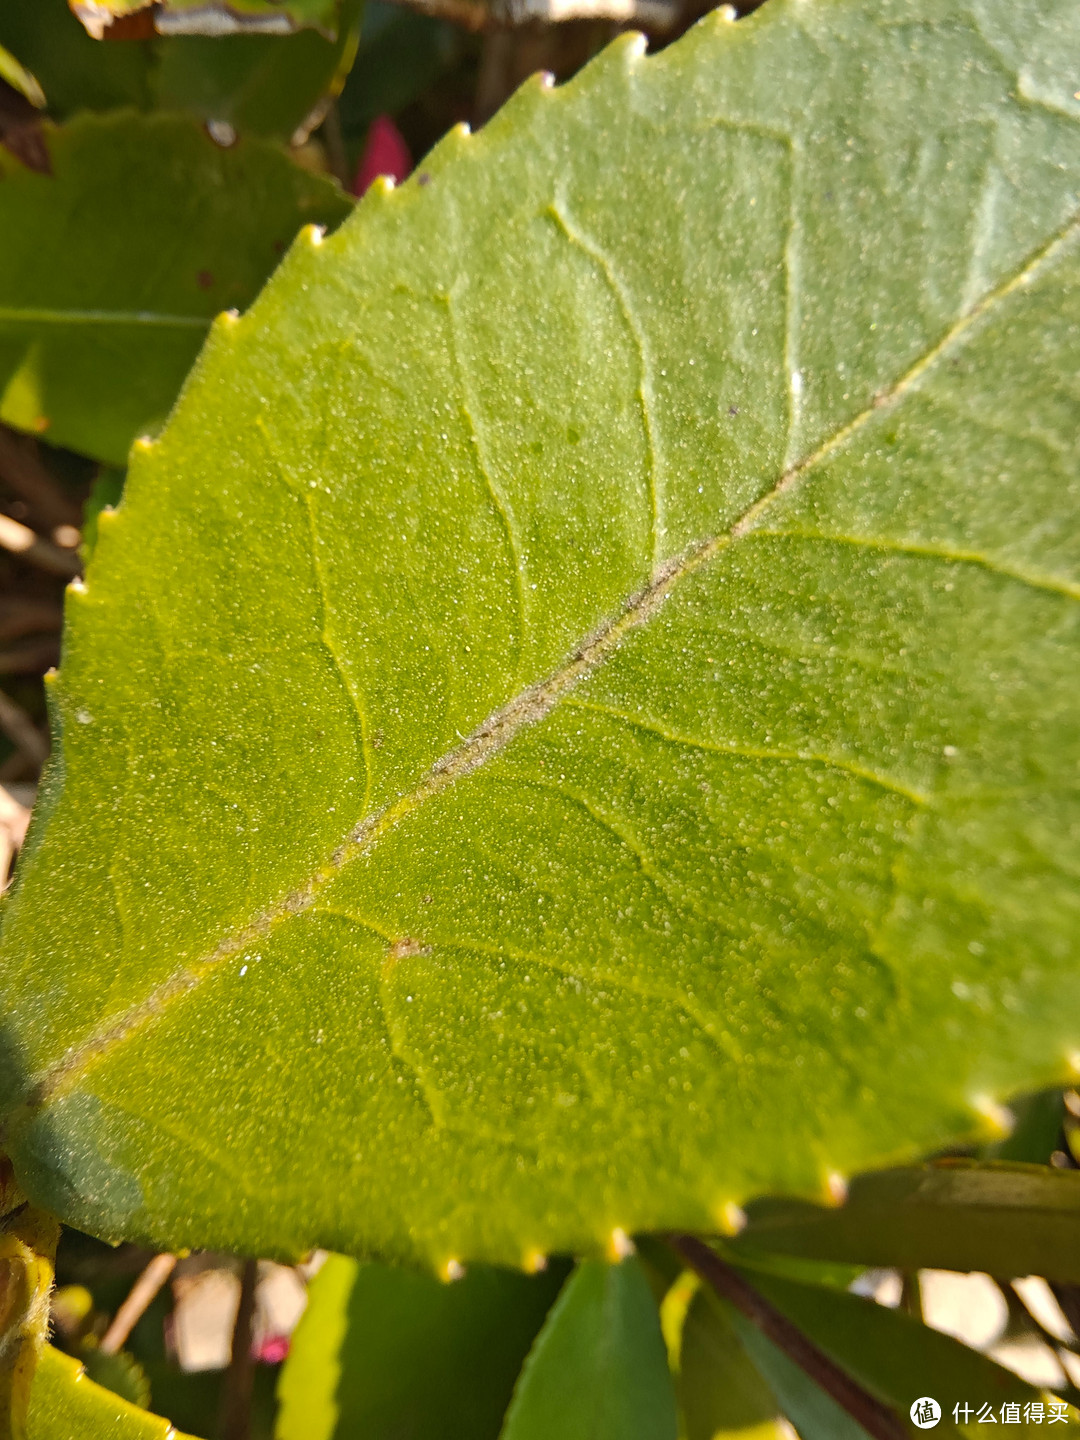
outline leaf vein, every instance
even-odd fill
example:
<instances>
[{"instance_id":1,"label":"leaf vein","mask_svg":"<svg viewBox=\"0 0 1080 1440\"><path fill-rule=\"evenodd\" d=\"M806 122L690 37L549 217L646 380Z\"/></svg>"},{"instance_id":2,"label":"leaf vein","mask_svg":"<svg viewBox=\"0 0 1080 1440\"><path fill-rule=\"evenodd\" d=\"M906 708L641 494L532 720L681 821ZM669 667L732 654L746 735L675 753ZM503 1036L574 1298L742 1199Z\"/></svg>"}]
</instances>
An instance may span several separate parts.
<instances>
[{"instance_id":1,"label":"leaf vein","mask_svg":"<svg viewBox=\"0 0 1080 1440\"><path fill-rule=\"evenodd\" d=\"M309 908L322 888L352 861L367 853L407 816L506 748L522 728L540 722L619 647L624 638L656 614L676 586L758 527L761 517L828 456L840 449L883 407L895 405L981 318L1052 263L1075 241L1080 230L1080 214L1074 214L1066 225L1026 258L1023 265L956 321L892 385L794 467L787 469L729 530L699 542L654 571L651 581L577 648L566 663L548 679L521 692L427 771L413 790L357 825L318 872L246 925L225 936L203 961L178 971L119 1017L112 1017L29 1081L24 1102L10 1117L13 1125L73 1086L112 1050L158 1018L197 986L205 975L289 918Z\"/></svg>"}]
</instances>

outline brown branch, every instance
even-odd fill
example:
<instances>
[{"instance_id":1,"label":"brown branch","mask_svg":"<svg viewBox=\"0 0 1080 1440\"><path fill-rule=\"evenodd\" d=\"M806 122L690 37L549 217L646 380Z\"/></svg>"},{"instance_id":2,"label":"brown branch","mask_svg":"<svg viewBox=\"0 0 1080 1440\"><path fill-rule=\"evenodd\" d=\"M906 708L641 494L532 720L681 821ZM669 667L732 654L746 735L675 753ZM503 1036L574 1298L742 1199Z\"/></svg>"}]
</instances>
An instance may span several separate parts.
<instances>
[{"instance_id":1,"label":"brown branch","mask_svg":"<svg viewBox=\"0 0 1080 1440\"><path fill-rule=\"evenodd\" d=\"M74 578L81 574L81 562L77 553L69 548L63 548L39 537L33 530L10 517L0 513L0 546L12 553L42 569L69 579Z\"/></svg>"},{"instance_id":2,"label":"brown branch","mask_svg":"<svg viewBox=\"0 0 1080 1440\"><path fill-rule=\"evenodd\" d=\"M232 1340L231 1356L223 1387L221 1431L222 1440L250 1440L251 1405L254 1377L253 1339L257 1276L257 1261L249 1259L244 1262L241 1274L241 1291Z\"/></svg>"},{"instance_id":3,"label":"brown branch","mask_svg":"<svg viewBox=\"0 0 1080 1440\"><path fill-rule=\"evenodd\" d=\"M5 425L0 424L0 477L5 485L29 505L48 530L65 525L77 528L81 525L81 514L78 506L68 496L41 460L36 441L31 437L18 434Z\"/></svg>"},{"instance_id":4,"label":"brown branch","mask_svg":"<svg viewBox=\"0 0 1080 1440\"><path fill-rule=\"evenodd\" d=\"M177 1257L169 1253L162 1253L155 1256L146 1266L136 1280L130 1292L117 1311L99 1345L100 1352L107 1354L116 1354L123 1346L131 1332L170 1276L177 1263Z\"/></svg>"},{"instance_id":5,"label":"brown branch","mask_svg":"<svg viewBox=\"0 0 1080 1440\"><path fill-rule=\"evenodd\" d=\"M722 1297L730 1303L774 1345L801 1369L875 1440L907 1440L907 1431L895 1413L859 1384L813 1343L790 1319L777 1309L736 1270L724 1261L702 1241L691 1235L674 1235L669 1242L686 1263Z\"/></svg>"}]
</instances>

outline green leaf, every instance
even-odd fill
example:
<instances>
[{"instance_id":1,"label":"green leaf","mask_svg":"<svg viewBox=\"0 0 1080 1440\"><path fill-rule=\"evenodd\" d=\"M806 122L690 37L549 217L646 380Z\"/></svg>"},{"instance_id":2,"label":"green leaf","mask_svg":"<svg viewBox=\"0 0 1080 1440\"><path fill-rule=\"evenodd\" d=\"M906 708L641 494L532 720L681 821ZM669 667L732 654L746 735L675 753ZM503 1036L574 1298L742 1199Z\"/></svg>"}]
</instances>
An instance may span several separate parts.
<instances>
[{"instance_id":1,"label":"green leaf","mask_svg":"<svg viewBox=\"0 0 1080 1440\"><path fill-rule=\"evenodd\" d=\"M354 1436L406 1436L413 1440L496 1440L519 1370L567 1271L563 1265L535 1277L484 1267L472 1267L452 1285L415 1272L331 1256L312 1283L307 1308L296 1333L279 1384L280 1407L276 1440L350 1440Z\"/></svg>"},{"instance_id":2,"label":"green leaf","mask_svg":"<svg viewBox=\"0 0 1080 1440\"><path fill-rule=\"evenodd\" d=\"M326 98L340 90L356 53L363 0L343 0L340 31L334 41L309 28L290 36L228 35L215 39L179 35L155 42L154 101L159 107L187 110L209 121L224 122L240 134L254 134L287 140L323 119Z\"/></svg>"},{"instance_id":3,"label":"green leaf","mask_svg":"<svg viewBox=\"0 0 1080 1440\"><path fill-rule=\"evenodd\" d=\"M655 1300L639 1263L632 1257L615 1264L589 1260L580 1264L558 1298L525 1364L506 1417L501 1440L647 1440L675 1440L677 1425L674 1393Z\"/></svg>"},{"instance_id":4,"label":"green leaf","mask_svg":"<svg viewBox=\"0 0 1080 1440\"><path fill-rule=\"evenodd\" d=\"M0 46L0 79L16 90L35 107L40 108L45 105L45 98L37 79L5 49Z\"/></svg>"},{"instance_id":5,"label":"green leaf","mask_svg":"<svg viewBox=\"0 0 1080 1440\"><path fill-rule=\"evenodd\" d=\"M797 1428L800 1440L868 1440L867 1431L800 1367L727 1302L718 1300L717 1304L726 1315L753 1363L777 1398L785 1415Z\"/></svg>"},{"instance_id":6,"label":"green leaf","mask_svg":"<svg viewBox=\"0 0 1080 1440\"><path fill-rule=\"evenodd\" d=\"M304 222L335 223L348 213L349 202L333 184L302 171L274 147L250 140L222 150L193 121L122 115L104 119L85 117L53 132L50 139L53 175L40 175L3 159L0 183L0 419L106 461L122 464L134 435L164 419L217 311L247 305Z\"/></svg>"},{"instance_id":7,"label":"green leaf","mask_svg":"<svg viewBox=\"0 0 1080 1440\"><path fill-rule=\"evenodd\" d=\"M751 1209L751 1224L732 1246L734 1251L776 1251L784 1254L911 1270L927 1268L988 1272L1002 1277L1035 1274L1066 1282L1080 1282L1080 1172L1030 1165L952 1162L916 1168L889 1170L856 1179L846 1206L830 1210L788 1202L766 1202Z\"/></svg>"},{"instance_id":8,"label":"green leaf","mask_svg":"<svg viewBox=\"0 0 1080 1440\"><path fill-rule=\"evenodd\" d=\"M744 1276L822 1349L864 1387L906 1418L915 1399L931 1395L942 1406L941 1435L985 1435L984 1426L969 1416L969 1423L954 1424L954 1405L990 1403L1000 1424L1002 1403L1040 1401L1042 1393L984 1355L928 1327L911 1316L849 1293L802 1284L759 1271L744 1270ZM739 1330L753 1355L758 1355L744 1329ZM1076 1433L1074 1417L1060 1433ZM803 1434L798 1416L789 1408L787 1413ZM1018 1421L1023 1430L1034 1428Z\"/></svg>"},{"instance_id":9,"label":"green leaf","mask_svg":"<svg viewBox=\"0 0 1080 1440\"><path fill-rule=\"evenodd\" d=\"M770 1424L779 1416L777 1401L739 1340L733 1324L710 1289L700 1287L691 1302L682 1330L677 1392L686 1432L686 1440L712 1440L715 1435L749 1430Z\"/></svg>"},{"instance_id":10,"label":"green leaf","mask_svg":"<svg viewBox=\"0 0 1080 1440\"><path fill-rule=\"evenodd\" d=\"M52 114L61 119L84 109L105 110L125 105L182 110L232 127L237 131L288 140L309 119L326 95L341 87L356 50L362 0L343 0L335 40L311 28L289 35L160 36L151 40L102 43L92 40L62 0L6 0L0 11L0 42L41 80Z\"/></svg>"},{"instance_id":11,"label":"green leaf","mask_svg":"<svg viewBox=\"0 0 1080 1440\"><path fill-rule=\"evenodd\" d=\"M247 316L218 322L161 441L136 448L122 506L102 519L87 581L70 592L63 668L51 688L60 746L5 918L6 1136L21 1179L38 1200L96 1234L267 1255L328 1248L432 1263L601 1250L614 1230L717 1229L751 1194L836 1192L838 1177L1000 1127L1002 1096L1061 1079L1080 1054L1075 686L1080 636L1073 481L1080 435L1077 393L1080 8L1063 0L773 0L737 24L718 13L652 59L623 39L562 90L527 85L477 137L453 133L398 191L375 190L333 237L305 233Z\"/></svg>"},{"instance_id":12,"label":"green leaf","mask_svg":"<svg viewBox=\"0 0 1080 1440\"><path fill-rule=\"evenodd\" d=\"M35 1375L31 1393L27 1440L129 1440L192 1440L177 1431L164 1419L151 1415L88 1378L79 1362L49 1346L45 1348Z\"/></svg>"},{"instance_id":13,"label":"green leaf","mask_svg":"<svg viewBox=\"0 0 1080 1440\"><path fill-rule=\"evenodd\" d=\"M87 1345L82 1348L79 1357L91 1381L113 1392L137 1407L144 1409L149 1408L151 1397L150 1383L143 1366L127 1351L105 1352L93 1345Z\"/></svg>"}]
</instances>

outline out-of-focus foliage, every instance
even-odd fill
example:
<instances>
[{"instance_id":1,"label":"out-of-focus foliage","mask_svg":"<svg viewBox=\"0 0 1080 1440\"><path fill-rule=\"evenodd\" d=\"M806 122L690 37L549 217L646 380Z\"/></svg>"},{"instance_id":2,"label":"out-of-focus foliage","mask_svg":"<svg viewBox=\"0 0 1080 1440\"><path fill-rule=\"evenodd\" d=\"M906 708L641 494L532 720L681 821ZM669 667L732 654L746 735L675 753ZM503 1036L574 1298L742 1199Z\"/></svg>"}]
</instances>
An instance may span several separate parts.
<instances>
[{"instance_id":1,"label":"out-of-focus foliage","mask_svg":"<svg viewBox=\"0 0 1080 1440\"><path fill-rule=\"evenodd\" d=\"M335 224L350 210L349 202L331 181L302 171L275 147L252 139L224 149L191 120L127 114L70 121L48 135L51 174L35 173L0 155L0 420L113 464L123 464L134 436L164 420L216 313L248 305L302 224Z\"/></svg>"}]
</instances>

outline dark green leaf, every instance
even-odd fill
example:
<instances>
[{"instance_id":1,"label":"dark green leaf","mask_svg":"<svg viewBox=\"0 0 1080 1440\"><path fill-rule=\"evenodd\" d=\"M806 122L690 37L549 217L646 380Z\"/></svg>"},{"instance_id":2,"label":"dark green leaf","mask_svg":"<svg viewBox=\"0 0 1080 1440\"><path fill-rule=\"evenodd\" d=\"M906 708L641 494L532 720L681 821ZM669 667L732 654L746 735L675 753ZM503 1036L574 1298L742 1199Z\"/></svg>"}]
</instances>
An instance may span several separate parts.
<instances>
[{"instance_id":1,"label":"dark green leaf","mask_svg":"<svg viewBox=\"0 0 1080 1440\"><path fill-rule=\"evenodd\" d=\"M564 1265L533 1277L485 1267L471 1267L463 1278L450 1284L414 1272L332 1256L312 1283L308 1304L280 1379L281 1410L276 1430L277 1440L350 1440L354 1437L399 1437L403 1440L496 1440L521 1365L567 1270Z\"/></svg>"},{"instance_id":2,"label":"dark green leaf","mask_svg":"<svg viewBox=\"0 0 1080 1440\"><path fill-rule=\"evenodd\" d=\"M967 1424L955 1425L953 1418L955 1404L990 1404L1000 1425L1002 1402L1025 1403L1042 1399L1040 1392L984 1355L924 1325L902 1311L890 1309L858 1296L788 1280L756 1270L745 1270L746 1278L825 1352L863 1386L906 1418L914 1401L923 1396L933 1396L942 1407L939 1435L985 1435L985 1428L971 1416ZM766 1374L800 1433L803 1428L771 1374ZM761 1359L744 1325L739 1331L755 1359ZM1062 1426L1059 1434L1079 1433L1074 1421ZM1018 1422L1019 1430L1033 1428Z\"/></svg>"},{"instance_id":3,"label":"dark green leaf","mask_svg":"<svg viewBox=\"0 0 1080 1440\"><path fill-rule=\"evenodd\" d=\"M718 1301L754 1365L775 1395L784 1413L796 1426L801 1440L868 1440L867 1432L801 1368L734 1308L723 1301Z\"/></svg>"},{"instance_id":4,"label":"dark green leaf","mask_svg":"<svg viewBox=\"0 0 1080 1440\"><path fill-rule=\"evenodd\" d=\"M675 1440L677 1425L674 1393L655 1301L639 1264L632 1257L614 1265L589 1260L579 1265L553 1308L524 1367L506 1419L501 1440Z\"/></svg>"},{"instance_id":5,"label":"dark green leaf","mask_svg":"<svg viewBox=\"0 0 1080 1440\"><path fill-rule=\"evenodd\" d=\"M751 1224L733 1245L736 1250L757 1250L911 1270L923 1268L984 1271L1001 1276L1036 1274L1063 1281L1080 1281L1080 1171L1026 1165L953 1163L892 1170L860 1177L853 1184L847 1205L830 1210L791 1202L766 1202L751 1208Z\"/></svg>"},{"instance_id":6,"label":"dark green leaf","mask_svg":"<svg viewBox=\"0 0 1080 1440\"><path fill-rule=\"evenodd\" d=\"M222 150L193 121L123 115L106 119L85 117L55 131L50 138L52 175L39 175L0 158L0 419L106 461L122 464L135 434L164 420L216 312L248 304L302 223L336 223L348 212L349 202L333 184L300 170L273 146L251 140Z\"/></svg>"},{"instance_id":7,"label":"dark green leaf","mask_svg":"<svg viewBox=\"0 0 1080 1440\"><path fill-rule=\"evenodd\" d=\"M310 28L291 35L227 35L217 38L181 35L103 43L91 39L62 0L6 0L0 8L0 42L41 80L51 113L60 119L83 109L105 110L124 105L184 110L202 119L231 125L237 132L289 139L328 93L341 86L355 53L363 0L343 0L336 40Z\"/></svg>"},{"instance_id":8,"label":"dark green leaf","mask_svg":"<svg viewBox=\"0 0 1080 1440\"><path fill-rule=\"evenodd\" d=\"M687 1313L682 1332L677 1391L686 1431L686 1440L712 1440L715 1435L768 1424L780 1414L776 1399L747 1353L723 1308L711 1291L704 1287L695 1294Z\"/></svg>"},{"instance_id":9,"label":"dark green leaf","mask_svg":"<svg viewBox=\"0 0 1080 1440\"><path fill-rule=\"evenodd\" d=\"M752 1194L836 1192L840 1176L1001 1127L1004 1096L1063 1079L1080 1054L1077 899L1080 621L1076 510L1080 353L1080 5L1064 0L772 0L743 22L715 14L654 58L624 39L560 91L529 84L476 136L454 133L392 194L377 188L327 242L307 231L247 316L217 324L161 441L135 450L121 508L103 517L86 584L70 592L63 667L51 690L61 744L4 926L5 1132L21 1178L37 1199L100 1234L253 1253L303 1253L314 1244L433 1263L601 1249L615 1230L718 1229Z\"/></svg>"}]
</instances>

